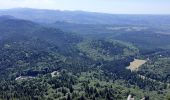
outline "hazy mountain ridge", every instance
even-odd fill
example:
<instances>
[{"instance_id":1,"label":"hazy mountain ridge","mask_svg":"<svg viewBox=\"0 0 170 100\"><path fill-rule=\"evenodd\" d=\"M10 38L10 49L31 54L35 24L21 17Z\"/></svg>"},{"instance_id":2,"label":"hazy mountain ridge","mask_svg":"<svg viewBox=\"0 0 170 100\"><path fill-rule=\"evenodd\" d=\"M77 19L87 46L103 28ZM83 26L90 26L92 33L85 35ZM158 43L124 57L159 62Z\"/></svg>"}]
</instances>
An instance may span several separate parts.
<instances>
[{"instance_id":1,"label":"hazy mountain ridge","mask_svg":"<svg viewBox=\"0 0 170 100\"><path fill-rule=\"evenodd\" d=\"M96 13L92 12L76 11L67 11L51 10L39 9L21 8L14 8L16 9L12 9L0 10L0 15L9 15L13 16L17 18L23 19L30 20L43 23L53 23L57 21L65 21L71 23L96 24L133 24L137 25L138 24L152 24L150 25L159 24L169 24L168 21L170 21L169 15L134 15L118 14L114 14Z\"/></svg>"}]
</instances>

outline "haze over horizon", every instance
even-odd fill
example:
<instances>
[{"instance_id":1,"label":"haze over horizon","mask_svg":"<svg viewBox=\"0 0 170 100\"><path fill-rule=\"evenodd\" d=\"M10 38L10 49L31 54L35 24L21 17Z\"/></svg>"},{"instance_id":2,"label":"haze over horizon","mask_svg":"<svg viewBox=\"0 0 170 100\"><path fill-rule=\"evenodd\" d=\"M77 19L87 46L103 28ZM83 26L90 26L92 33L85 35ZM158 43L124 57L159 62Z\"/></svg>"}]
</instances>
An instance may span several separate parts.
<instances>
[{"instance_id":1,"label":"haze over horizon","mask_svg":"<svg viewBox=\"0 0 170 100\"><path fill-rule=\"evenodd\" d=\"M170 1L168 0L144 0L140 1L134 0L96 0L70 0L72 1L64 0L24 0L0 0L0 9L4 9L19 8L30 8L43 9L62 10L76 10L94 12L108 13L115 14L170 14Z\"/></svg>"}]
</instances>

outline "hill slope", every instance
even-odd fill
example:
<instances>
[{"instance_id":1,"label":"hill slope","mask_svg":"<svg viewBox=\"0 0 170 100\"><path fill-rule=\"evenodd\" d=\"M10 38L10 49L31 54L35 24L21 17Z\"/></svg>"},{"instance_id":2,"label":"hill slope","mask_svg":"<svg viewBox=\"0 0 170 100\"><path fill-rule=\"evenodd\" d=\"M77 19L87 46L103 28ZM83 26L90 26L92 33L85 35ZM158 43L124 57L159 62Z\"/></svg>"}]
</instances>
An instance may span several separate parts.
<instances>
[{"instance_id":1,"label":"hill slope","mask_svg":"<svg viewBox=\"0 0 170 100\"><path fill-rule=\"evenodd\" d=\"M115 100L124 100L129 94L133 94L135 98L139 99L145 96L148 98L149 97L153 100L163 100L166 98L166 94L169 94L169 88L167 84L162 82L144 79L139 76L140 72L132 72L126 68L135 57L141 57L145 58L156 55L149 54L141 55L138 48L131 44L120 41L114 40L111 36L98 39L98 38L89 37L83 38L74 34L68 32L64 32L59 29L53 28L47 25L43 26L34 22L26 20L14 18L10 16L2 16L0 19L0 87L0 99L5 100L15 99L18 100L55 100L53 99L62 100L71 100L69 99L78 100ZM124 40L128 40L129 37L126 34L127 39L121 39ZM118 36L122 35L123 34L119 34ZM159 52L155 50L156 53ZM141 45L140 43L137 45Z\"/></svg>"}]
</instances>

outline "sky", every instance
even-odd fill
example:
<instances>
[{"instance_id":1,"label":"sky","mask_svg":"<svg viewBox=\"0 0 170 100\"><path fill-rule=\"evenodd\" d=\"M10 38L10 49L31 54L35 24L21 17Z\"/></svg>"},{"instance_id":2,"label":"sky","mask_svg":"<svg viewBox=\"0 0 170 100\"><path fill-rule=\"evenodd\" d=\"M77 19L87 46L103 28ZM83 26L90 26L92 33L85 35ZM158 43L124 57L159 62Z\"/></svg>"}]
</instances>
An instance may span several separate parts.
<instances>
[{"instance_id":1,"label":"sky","mask_svg":"<svg viewBox=\"0 0 170 100\"><path fill-rule=\"evenodd\" d=\"M0 0L0 9L19 8L32 8L45 9L49 9L66 10L80 10L94 12L100 12L116 14L170 14L170 0Z\"/></svg>"}]
</instances>

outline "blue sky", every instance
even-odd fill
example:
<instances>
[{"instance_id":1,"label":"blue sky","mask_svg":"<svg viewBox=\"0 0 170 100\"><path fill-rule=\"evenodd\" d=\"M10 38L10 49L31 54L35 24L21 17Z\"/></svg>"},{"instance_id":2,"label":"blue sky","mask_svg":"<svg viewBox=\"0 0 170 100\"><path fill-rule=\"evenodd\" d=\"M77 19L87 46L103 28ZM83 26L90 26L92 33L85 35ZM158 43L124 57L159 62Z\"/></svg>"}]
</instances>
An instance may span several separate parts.
<instances>
[{"instance_id":1,"label":"blue sky","mask_svg":"<svg viewBox=\"0 0 170 100\"><path fill-rule=\"evenodd\" d=\"M46 9L50 9L69 10L81 10L95 12L101 12L117 14L117 13L120 14L170 14L170 0L0 0L0 9L16 8L20 7L33 8Z\"/></svg>"}]
</instances>

